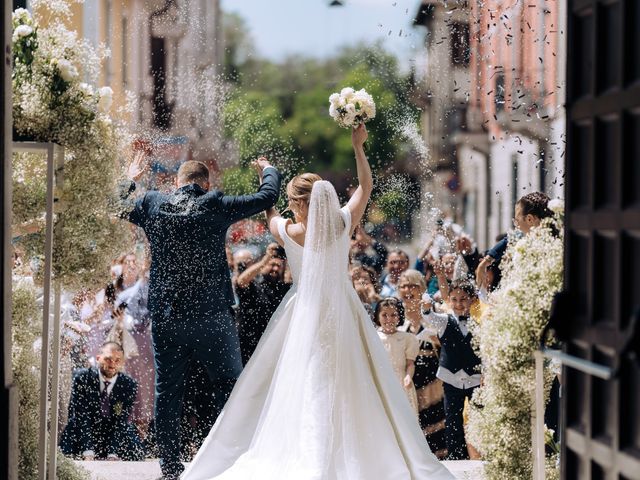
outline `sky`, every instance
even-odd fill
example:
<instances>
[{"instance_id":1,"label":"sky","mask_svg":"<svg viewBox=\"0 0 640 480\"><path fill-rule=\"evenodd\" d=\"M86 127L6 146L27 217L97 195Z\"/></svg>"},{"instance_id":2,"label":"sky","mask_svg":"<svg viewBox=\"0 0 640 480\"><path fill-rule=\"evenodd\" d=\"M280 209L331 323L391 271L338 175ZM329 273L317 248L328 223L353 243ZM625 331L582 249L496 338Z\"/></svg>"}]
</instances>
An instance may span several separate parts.
<instances>
[{"instance_id":1,"label":"sky","mask_svg":"<svg viewBox=\"0 0 640 480\"><path fill-rule=\"evenodd\" d=\"M251 33L258 55L264 58L278 61L291 54L301 54L321 58L329 57L342 46L356 44L361 41L373 42L378 39L383 39L385 48L399 58L402 66L406 69L423 43L425 32L424 27L412 27L413 19L421 3L421 0L343 0L344 5L339 7L329 7L330 0L221 0L221 8L225 11L238 13L244 18Z\"/></svg>"}]
</instances>

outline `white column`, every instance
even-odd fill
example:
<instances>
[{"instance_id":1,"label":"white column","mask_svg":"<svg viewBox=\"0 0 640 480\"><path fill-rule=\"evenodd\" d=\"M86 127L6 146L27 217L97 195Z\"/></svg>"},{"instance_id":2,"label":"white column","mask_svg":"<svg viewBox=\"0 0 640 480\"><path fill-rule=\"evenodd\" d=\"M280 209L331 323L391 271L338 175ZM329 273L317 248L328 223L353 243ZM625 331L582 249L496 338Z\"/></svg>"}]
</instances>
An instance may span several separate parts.
<instances>
[{"instance_id":1,"label":"white column","mask_svg":"<svg viewBox=\"0 0 640 480\"><path fill-rule=\"evenodd\" d=\"M545 453L544 430L544 412L545 408L544 399L544 382L543 359L542 352L537 350L534 352L535 364L535 376L534 409L532 421L533 421L532 438L533 444L534 480L545 480Z\"/></svg>"}]
</instances>

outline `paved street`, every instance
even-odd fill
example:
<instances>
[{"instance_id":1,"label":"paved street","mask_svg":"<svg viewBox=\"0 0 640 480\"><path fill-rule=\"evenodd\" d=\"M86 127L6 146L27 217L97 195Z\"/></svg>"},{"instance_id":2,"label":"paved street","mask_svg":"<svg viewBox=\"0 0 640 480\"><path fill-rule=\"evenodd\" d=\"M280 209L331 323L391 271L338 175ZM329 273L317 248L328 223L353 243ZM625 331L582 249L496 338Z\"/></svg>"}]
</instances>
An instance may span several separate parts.
<instances>
[{"instance_id":1,"label":"paved street","mask_svg":"<svg viewBox=\"0 0 640 480\"><path fill-rule=\"evenodd\" d=\"M159 477L161 473L158 462L156 460L143 462L119 462L97 461L89 462L79 461L77 463L90 471L92 480L154 480ZM444 463L459 480L483 480L481 472L482 466L480 461L451 461Z\"/></svg>"}]
</instances>

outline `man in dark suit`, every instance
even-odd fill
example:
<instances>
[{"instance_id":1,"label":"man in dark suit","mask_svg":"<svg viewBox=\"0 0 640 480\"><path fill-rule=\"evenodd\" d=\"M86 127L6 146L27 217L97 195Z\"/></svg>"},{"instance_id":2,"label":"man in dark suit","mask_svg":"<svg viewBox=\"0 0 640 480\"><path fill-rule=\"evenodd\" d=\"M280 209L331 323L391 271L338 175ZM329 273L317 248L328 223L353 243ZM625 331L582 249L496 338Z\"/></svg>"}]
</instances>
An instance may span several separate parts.
<instances>
[{"instance_id":1,"label":"man in dark suit","mask_svg":"<svg viewBox=\"0 0 640 480\"><path fill-rule=\"evenodd\" d=\"M226 196L218 190L209 191L209 170L202 162L188 161L181 165L176 178L176 190L168 195L152 190L136 200L134 208L126 215L129 221L143 228L150 244L151 260L148 307L151 314L156 376L155 422L160 461L164 478L176 479L184 468L179 459L179 425L185 387L185 374L193 357L198 359L205 368L214 387L214 418L221 411L242 368L238 336L231 310L234 298L225 249L226 230L235 222L263 211L276 203L281 185L281 176L264 157L254 162L262 182L257 193L243 196ZM139 154L130 164L128 174L132 182L129 193L135 190L135 182L145 172L144 158Z\"/></svg>"},{"instance_id":2,"label":"man in dark suit","mask_svg":"<svg viewBox=\"0 0 640 480\"><path fill-rule=\"evenodd\" d=\"M129 420L137 390L137 383L130 377L120 371L124 363L124 355L122 347L114 342L108 342L103 345L97 358L98 368L81 369L74 375L69 408L69 421L63 432L60 444L60 448L65 455L80 456L85 460L103 459L114 460L143 460L144 454L141 443L134 426Z\"/></svg>"}]
</instances>

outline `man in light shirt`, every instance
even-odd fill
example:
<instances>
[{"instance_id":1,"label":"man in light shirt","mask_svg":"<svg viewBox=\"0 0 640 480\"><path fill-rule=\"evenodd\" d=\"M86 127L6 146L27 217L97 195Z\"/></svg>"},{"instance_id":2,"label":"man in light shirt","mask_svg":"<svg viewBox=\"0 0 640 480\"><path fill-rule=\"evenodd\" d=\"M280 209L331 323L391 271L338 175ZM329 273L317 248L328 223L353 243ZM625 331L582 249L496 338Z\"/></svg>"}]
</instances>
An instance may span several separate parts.
<instances>
[{"instance_id":1,"label":"man in light shirt","mask_svg":"<svg viewBox=\"0 0 640 480\"><path fill-rule=\"evenodd\" d=\"M124 353L121 346L114 342L106 342L102 346L97 358L98 368L79 369L74 376L69 407L69 421L62 435L60 447L64 454L88 460L104 459L111 460L142 460L144 456L143 449L135 428L129 419L137 391L137 383L129 376L121 372L124 365Z\"/></svg>"},{"instance_id":2,"label":"man in light shirt","mask_svg":"<svg viewBox=\"0 0 640 480\"><path fill-rule=\"evenodd\" d=\"M463 411L465 398L471 399L474 390L479 386L481 381L480 366L481 361L471 346L472 336L468 327L470 307L476 296L474 285L466 279L452 281L447 302L451 307L454 314L433 313L431 298L423 297L422 308L425 325L437 335L441 343L441 351L438 370L436 376L443 381L446 422L446 440L449 460L468 459L463 423Z\"/></svg>"},{"instance_id":3,"label":"man in light shirt","mask_svg":"<svg viewBox=\"0 0 640 480\"><path fill-rule=\"evenodd\" d=\"M386 267L387 273L381 280L381 289L380 296L384 298L391 297L397 297L398 293L398 283L400 275L409 268L409 258L406 252L399 249L397 249L388 254Z\"/></svg>"}]
</instances>

